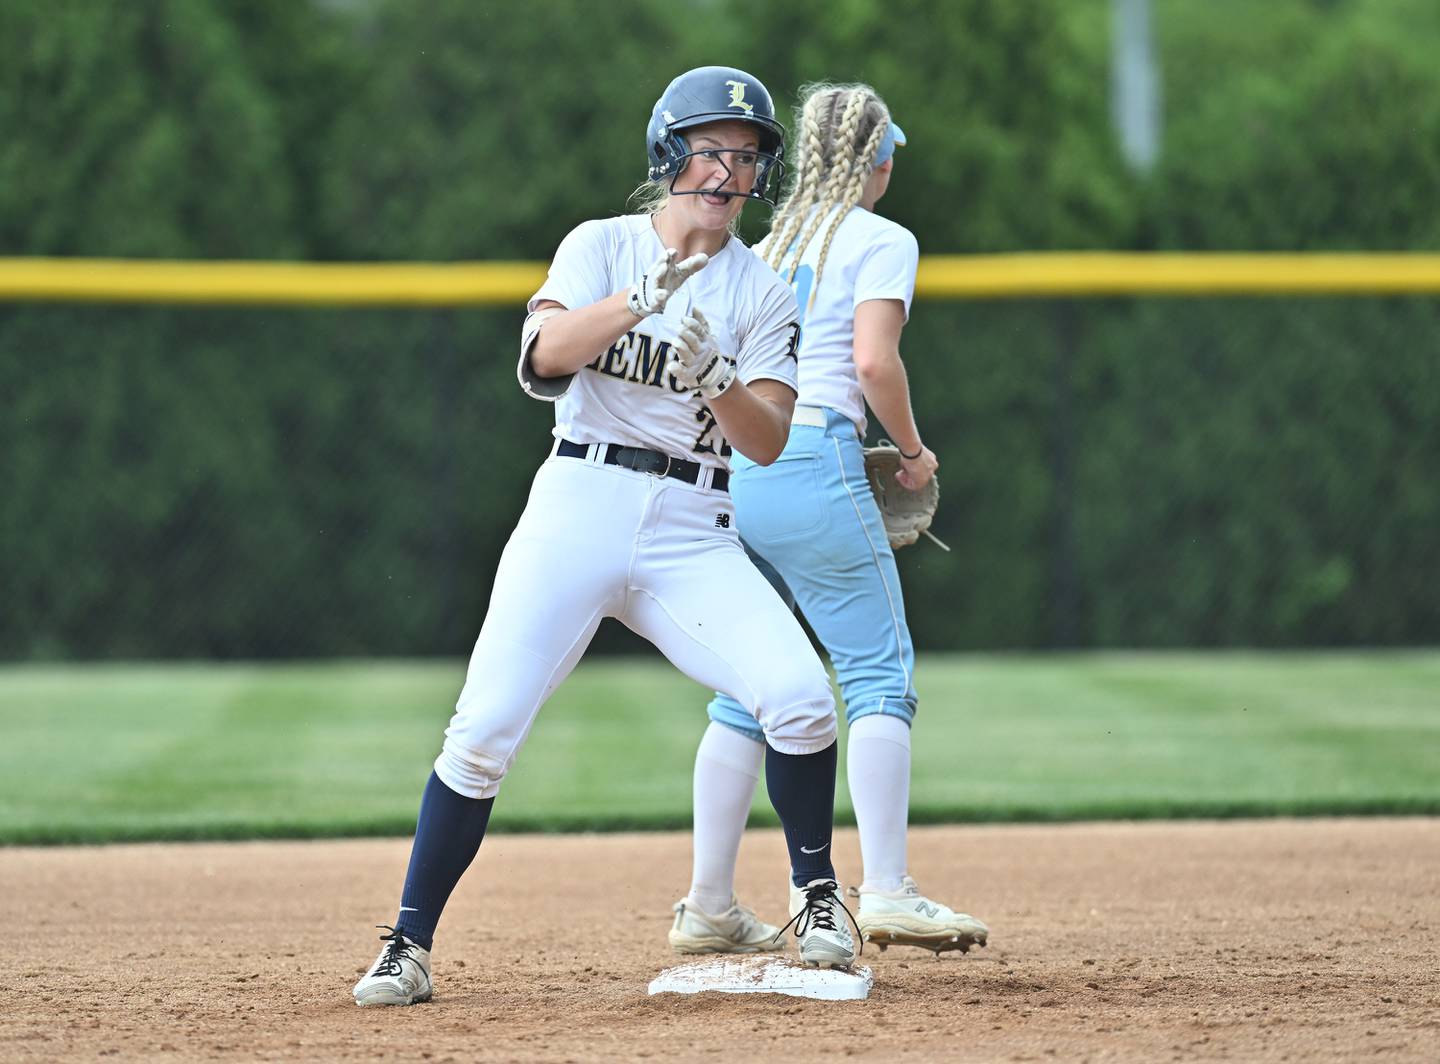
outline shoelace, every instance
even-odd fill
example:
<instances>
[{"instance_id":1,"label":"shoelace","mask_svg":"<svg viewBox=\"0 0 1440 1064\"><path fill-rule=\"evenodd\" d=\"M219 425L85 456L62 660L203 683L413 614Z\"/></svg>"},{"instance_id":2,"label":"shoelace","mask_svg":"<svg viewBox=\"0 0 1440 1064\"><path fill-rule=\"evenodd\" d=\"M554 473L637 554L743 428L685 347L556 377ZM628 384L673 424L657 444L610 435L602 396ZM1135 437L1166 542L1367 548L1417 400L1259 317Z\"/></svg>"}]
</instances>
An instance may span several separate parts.
<instances>
[{"instance_id":1,"label":"shoelace","mask_svg":"<svg viewBox=\"0 0 1440 1064\"><path fill-rule=\"evenodd\" d=\"M406 941L398 930L388 925L377 925L378 929L389 930L391 934L380 937L381 941L389 942L389 945L371 975L401 976L402 972L401 961L410 958L410 951L415 948L413 943Z\"/></svg>"},{"instance_id":2,"label":"shoelace","mask_svg":"<svg viewBox=\"0 0 1440 1064\"><path fill-rule=\"evenodd\" d=\"M839 905L854 926L860 941L860 952L863 953L863 936L859 935L859 928L852 913L838 897L839 886L834 880L816 882L805 889L806 903L775 936L775 941L787 930L794 925L797 938L812 928L836 931L834 907Z\"/></svg>"}]
</instances>

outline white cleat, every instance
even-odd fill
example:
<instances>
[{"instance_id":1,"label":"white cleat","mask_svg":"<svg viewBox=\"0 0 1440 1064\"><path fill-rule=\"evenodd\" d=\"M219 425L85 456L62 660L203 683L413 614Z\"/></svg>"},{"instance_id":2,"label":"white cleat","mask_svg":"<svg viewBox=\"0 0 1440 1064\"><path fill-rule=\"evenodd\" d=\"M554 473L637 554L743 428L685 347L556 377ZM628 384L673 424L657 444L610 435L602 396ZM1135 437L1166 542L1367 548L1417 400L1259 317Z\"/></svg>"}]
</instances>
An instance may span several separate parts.
<instances>
[{"instance_id":1,"label":"white cleat","mask_svg":"<svg viewBox=\"0 0 1440 1064\"><path fill-rule=\"evenodd\" d=\"M797 940L800 960L805 964L823 968L850 968L856 956L855 942L846 919L848 912L839 898L840 888L834 880L816 879L803 888L791 885L789 906Z\"/></svg>"},{"instance_id":2,"label":"white cleat","mask_svg":"<svg viewBox=\"0 0 1440 1064\"><path fill-rule=\"evenodd\" d=\"M353 993L358 1006L384 1005L406 1006L431 1000L430 952L407 939L392 928L383 927L392 933L380 938L388 944L382 950L373 968L354 986Z\"/></svg>"},{"instance_id":3,"label":"white cleat","mask_svg":"<svg viewBox=\"0 0 1440 1064\"><path fill-rule=\"evenodd\" d=\"M863 940L877 944L883 950L890 945L908 945L932 950L937 954L950 950L966 952L973 946L986 946L988 938L988 928L983 922L968 914L957 912L920 894L914 880L906 875L899 890L886 892L863 887L850 893L859 898L857 925Z\"/></svg>"},{"instance_id":4,"label":"white cleat","mask_svg":"<svg viewBox=\"0 0 1440 1064\"><path fill-rule=\"evenodd\" d=\"M718 915L707 914L685 898L675 904L675 921L668 934L669 944L674 951L681 954L742 953L783 950L787 944L781 930L760 920L752 910L741 905L732 896L730 909Z\"/></svg>"}]
</instances>

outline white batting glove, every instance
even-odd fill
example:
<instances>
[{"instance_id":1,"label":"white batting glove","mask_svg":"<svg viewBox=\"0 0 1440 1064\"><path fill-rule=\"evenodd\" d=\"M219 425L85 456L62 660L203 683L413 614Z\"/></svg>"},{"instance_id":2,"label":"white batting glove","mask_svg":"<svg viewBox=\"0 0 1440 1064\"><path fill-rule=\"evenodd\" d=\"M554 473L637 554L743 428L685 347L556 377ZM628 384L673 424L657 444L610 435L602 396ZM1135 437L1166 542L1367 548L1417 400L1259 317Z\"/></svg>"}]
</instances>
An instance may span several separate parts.
<instances>
[{"instance_id":1,"label":"white batting glove","mask_svg":"<svg viewBox=\"0 0 1440 1064\"><path fill-rule=\"evenodd\" d=\"M639 283L632 287L627 299L627 306L634 315L643 318L663 311L668 300L689 277L704 267L709 262L709 256L701 252L677 263L678 251L672 248L651 266Z\"/></svg>"},{"instance_id":2,"label":"white batting glove","mask_svg":"<svg viewBox=\"0 0 1440 1064\"><path fill-rule=\"evenodd\" d=\"M682 320L677 340L673 343L667 369L674 378L691 390L698 390L705 399L710 400L724 394L735 381L737 373L735 363L722 354L716 346L705 317L696 309Z\"/></svg>"}]
</instances>

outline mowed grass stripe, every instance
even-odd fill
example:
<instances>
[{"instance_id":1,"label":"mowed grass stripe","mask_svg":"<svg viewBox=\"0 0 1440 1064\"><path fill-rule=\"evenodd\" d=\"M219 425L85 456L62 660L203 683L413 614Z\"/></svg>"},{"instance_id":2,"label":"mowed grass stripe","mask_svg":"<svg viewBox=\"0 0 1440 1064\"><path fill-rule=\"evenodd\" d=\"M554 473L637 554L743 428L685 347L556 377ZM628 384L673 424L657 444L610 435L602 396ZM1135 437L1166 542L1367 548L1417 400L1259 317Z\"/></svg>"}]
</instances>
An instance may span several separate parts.
<instances>
[{"instance_id":1,"label":"mowed grass stripe","mask_svg":"<svg viewBox=\"0 0 1440 1064\"><path fill-rule=\"evenodd\" d=\"M917 822L1440 812L1440 652L1402 652L924 656L916 668L923 706L914 733L913 819ZM0 669L0 843L406 834L465 672L462 661L303 664L14 666ZM545 708L498 802L494 830L601 830L684 827L689 823L692 756L705 724L707 693L656 657L585 662ZM853 819L843 779L836 798L840 820ZM775 822L762 792L755 803L755 823Z\"/></svg>"}]
</instances>

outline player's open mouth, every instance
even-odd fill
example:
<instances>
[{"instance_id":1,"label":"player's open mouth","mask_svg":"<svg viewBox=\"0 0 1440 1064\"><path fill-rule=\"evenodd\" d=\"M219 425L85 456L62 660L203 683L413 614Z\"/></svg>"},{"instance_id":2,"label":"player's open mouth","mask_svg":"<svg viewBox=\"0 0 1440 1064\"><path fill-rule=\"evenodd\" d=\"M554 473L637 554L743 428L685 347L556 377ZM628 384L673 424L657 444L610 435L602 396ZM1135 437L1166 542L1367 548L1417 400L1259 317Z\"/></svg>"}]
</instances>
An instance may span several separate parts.
<instances>
[{"instance_id":1,"label":"player's open mouth","mask_svg":"<svg viewBox=\"0 0 1440 1064\"><path fill-rule=\"evenodd\" d=\"M702 199L708 204L715 206L725 206L728 202L730 197L727 195L719 195L706 192L702 192Z\"/></svg>"}]
</instances>

